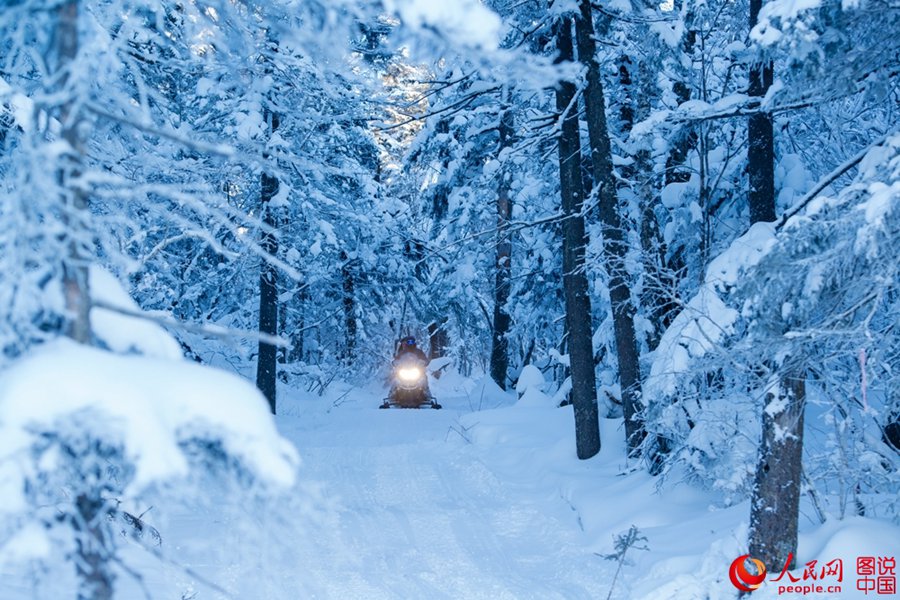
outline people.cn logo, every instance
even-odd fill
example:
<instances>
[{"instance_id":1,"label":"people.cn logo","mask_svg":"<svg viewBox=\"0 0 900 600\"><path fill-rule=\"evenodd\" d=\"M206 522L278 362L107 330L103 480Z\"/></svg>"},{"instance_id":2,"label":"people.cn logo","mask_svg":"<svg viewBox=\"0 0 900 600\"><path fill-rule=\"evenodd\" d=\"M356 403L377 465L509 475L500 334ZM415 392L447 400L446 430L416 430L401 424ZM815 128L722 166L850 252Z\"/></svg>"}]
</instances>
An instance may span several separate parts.
<instances>
[{"instance_id":1,"label":"people.cn logo","mask_svg":"<svg viewBox=\"0 0 900 600\"><path fill-rule=\"evenodd\" d=\"M737 589L743 592L751 592L759 588L765 579L766 573L765 565L760 560L750 557L748 553L739 557L732 562L729 571L730 580ZM755 565L757 573L753 574L748 571L746 564L748 560Z\"/></svg>"}]
</instances>

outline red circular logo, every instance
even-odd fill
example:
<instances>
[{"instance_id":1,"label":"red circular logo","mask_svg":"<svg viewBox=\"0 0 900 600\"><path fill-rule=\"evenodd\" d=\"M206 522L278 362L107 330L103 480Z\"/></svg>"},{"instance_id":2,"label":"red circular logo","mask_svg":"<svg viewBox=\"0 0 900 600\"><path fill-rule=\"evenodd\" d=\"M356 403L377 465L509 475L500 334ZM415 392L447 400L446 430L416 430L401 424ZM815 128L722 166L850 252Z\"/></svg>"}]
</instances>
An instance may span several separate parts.
<instances>
[{"instance_id":1,"label":"red circular logo","mask_svg":"<svg viewBox=\"0 0 900 600\"><path fill-rule=\"evenodd\" d=\"M748 553L739 557L732 562L729 570L729 574L731 581L736 588L743 592L751 592L759 588L765 579L766 573L765 565L760 560L750 557ZM748 561L753 563L757 573L753 574L748 571L747 566Z\"/></svg>"}]
</instances>

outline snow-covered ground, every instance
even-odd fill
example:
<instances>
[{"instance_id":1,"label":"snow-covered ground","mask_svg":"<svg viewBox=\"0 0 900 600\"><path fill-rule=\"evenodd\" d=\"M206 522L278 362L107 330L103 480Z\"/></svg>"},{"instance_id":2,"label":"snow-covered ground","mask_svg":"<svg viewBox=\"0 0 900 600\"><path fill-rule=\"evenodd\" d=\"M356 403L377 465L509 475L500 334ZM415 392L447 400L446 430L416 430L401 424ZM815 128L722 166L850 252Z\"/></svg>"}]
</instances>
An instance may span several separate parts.
<instances>
[{"instance_id":1,"label":"snow-covered ground","mask_svg":"<svg viewBox=\"0 0 900 600\"><path fill-rule=\"evenodd\" d=\"M744 551L749 508L746 502L726 508L718 496L671 477L664 484L626 463L619 421L602 422L603 450L588 462L575 459L572 408L555 408L549 398L532 389L519 401L515 395L449 373L432 386L444 410L378 410L382 390L376 381L367 390L335 386L323 397L285 390L277 423L282 434L296 445L302 458L300 477L304 483L277 505L235 503L226 489L211 492L207 499L187 502L176 511L152 510L146 520L159 527L168 564L136 548L126 553L127 564L144 574L145 593L132 577L120 573L118 598L227 598L257 599L332 598L628 598L668 599L737 598L728 576L729 564ZM819 526L808 506L803 507L799 561L844 559L843 594L804 597L866 597L856 590L856 556L896 556L900 547L900 529L887 523L859 518ZM0 581L0 598L72 598L71 575L61 575L6 571ZM635 525L645 539L627 551L625 564L616 576L618 562L604 557L614 552L614 539ZM753 598L802 597L797 594L778 595L776 583L766 582Z\"/></svg>"}]
</instances>

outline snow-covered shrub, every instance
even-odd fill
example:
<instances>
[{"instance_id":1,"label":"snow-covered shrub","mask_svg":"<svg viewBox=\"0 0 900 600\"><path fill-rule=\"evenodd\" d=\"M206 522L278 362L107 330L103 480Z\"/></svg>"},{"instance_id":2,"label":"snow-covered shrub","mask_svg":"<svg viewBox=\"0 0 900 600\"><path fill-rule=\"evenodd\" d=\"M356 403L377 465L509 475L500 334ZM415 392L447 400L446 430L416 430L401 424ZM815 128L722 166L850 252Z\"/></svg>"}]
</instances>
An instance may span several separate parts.
<instances>
[{"instance_id":1,"label":"snow-covered shrub","mask_svg":"<svg viewBox=\"0 0 900 600\"><path fill-rule=\"evenodd\" d=\"M646 391L648 432L647 450L654 456L688 465L692 474L711 486L740 494L752 480L762 405L786 358L801 364L808 381L806 472L817 476L806 484L837 500L836 512L843 514L851 497L859 510L877 510L895 516L896 492L900 483L900 456L886 443L884 430L896 421L900 339L897 332L900 213L894 208L900 196L900 135L872 149L860 165L857 179L834 198L821 196L777 231L771 224L757 224L710 265L704 285L674 321L656 350Z\"/></svg>"},{"instance_id":2,"label":"snow-covered shrub","mask_svg":"<svg viewBox=\"0 0 900 600\"><path fill-rule=\"evenodd\" d=\"M900 242L900 136L894 135L870 151L861 163L856 181L835 197L819 196L804 214L785 223L778 245L758 266L768 277L749 279L741 285L738 295L747 324L746 337L755 349L766 348L768 354L801 357L812 389L809 398L805 469L810 476L807 485L836 500L834 510L843 517L851 503L856 511L897 517L897 491L900 487L900 454L888 444L887 430L898 420L897 386L900 381L900 334L897 330L900 307L900 290L898 286Z\"/></svg>"},{"instance_id":3,"label":"snow-covered shrub","mask_svg":"<svg viewBox=\"0 0 900 600\"><path fill-rule=\"evenodd\" d=\"M134 507L140 507L145 493L169 487L181 494L202 493L193 483L211 469L220 477L234 477L249 494L266 493L293 485L297 458L294 449L278 435L264 401L252 385L235 376L188 362L135 356L122 356L64 341L49 344L17 362L0 377L0 495L5 500L0 508L0 544L6 556L34 559L64 558L75 564L80 582L80 598L108 598L113 581L112 567L122 540L118 530L134 530Z\"/></svg>"},{"instance_id":4,"label":"snow-covered shrub","mask_svg":"<svg viewBox=\"0 0 900 600\"><path fill-rule=\"evenodd\" d=\"M658 452L685 462L701 479L729 492L742 492L752 474L752 462L745 462L746 455L754 455L758 437L757 412L752 401L754 387L747 381L739 381L747 372L747 365L723 352L723 344L733 336L739 323L739 312L729 299L741 279L775 244L772 224L758 223L709 264L704 283L675 319L662 337L654 354L650 375L644 388L649 452L656 457Z\"/></svg>"}]
</instances>

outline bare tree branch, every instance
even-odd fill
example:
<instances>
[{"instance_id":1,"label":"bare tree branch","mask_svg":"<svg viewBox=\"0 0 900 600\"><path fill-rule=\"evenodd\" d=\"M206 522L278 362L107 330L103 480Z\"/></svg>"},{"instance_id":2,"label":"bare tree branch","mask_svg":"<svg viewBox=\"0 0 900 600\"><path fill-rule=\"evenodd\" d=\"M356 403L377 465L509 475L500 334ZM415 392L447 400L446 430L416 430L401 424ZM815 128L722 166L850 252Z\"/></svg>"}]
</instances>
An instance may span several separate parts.
<instances>
[{"instance_id":1,"label":"bare tree branch","mask_svg":"<svg viewBox=\"0 0 900 600\"><path fill-rule=\"evenodd\" d=\"M97 308L110 311L118 314L153 322L168 328L180 329L185 331L222 339L242 338L261 341L279 347L290 348L290 343L282 337L274 336L254 331L238 330L218 326L181 322L166 314L138 311L125 308L108 303L104 301L94 299L91 303L92 308Z\"/></svg>"},{"instance_id":2,"label":"bare tree branch","mask_svg":"<svg viewBox=\"0 0 900 600\"><path fill-rule=\"evenodd\" d=\"M877 146L881 145L891 136L899 130L895 129L885 134L837 167L831 172L823 178L791 208L785 212L776 224L776 230L781 229L787 222L791 218L797 214L803 209L828 186L852 168L856 166L868 153L872 149Z\"/></svg>"}]
</instances>

